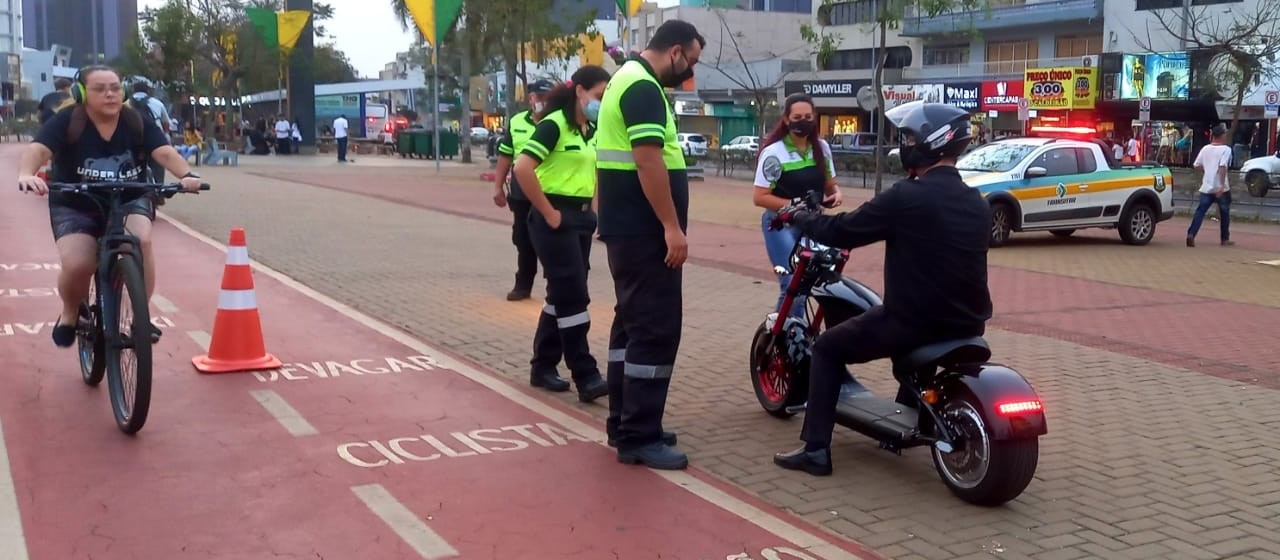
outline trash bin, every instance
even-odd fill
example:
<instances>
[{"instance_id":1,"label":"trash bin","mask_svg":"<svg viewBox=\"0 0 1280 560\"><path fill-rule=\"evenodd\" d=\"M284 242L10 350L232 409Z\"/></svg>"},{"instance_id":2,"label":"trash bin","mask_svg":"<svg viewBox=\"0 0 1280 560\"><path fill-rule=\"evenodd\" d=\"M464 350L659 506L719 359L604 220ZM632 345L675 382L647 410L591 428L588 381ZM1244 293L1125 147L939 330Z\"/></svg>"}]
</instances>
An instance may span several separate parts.
<instances>
[{"instance_id":1,"label":"trash bin","mask_svg":"<svg viewBox=\"0 0 1280 560\"><path fill-rule=\"evenodd\" d=\"M402 158L406 158L412 155L414 151L414 136L413 132L406 130L402 130L397 137L397 141L396 148Z\"/></svg>"},{"instance_id":2,"label":"trash bin","mask_svg":"<svg viewBox=\"0 0 1280 560\"><path fill-rule=\"evenodd\" d=\"M433 134L431 130L422 129L414 132L415 136L414 145L414 153L416 157L423 158L434 158L433 145Z\"/></svg>"},{"instance_id":3,"label":"trash bin","mask_svg":"<svg viewBox=\"0 0 1280 560\"><path fill-rule=\"evenodd\" d=\"M459 154L459 137L457 132L446 130L441 130L439 134L440 138L440 156L452 159Z\"/></svg>"}]
</instances>

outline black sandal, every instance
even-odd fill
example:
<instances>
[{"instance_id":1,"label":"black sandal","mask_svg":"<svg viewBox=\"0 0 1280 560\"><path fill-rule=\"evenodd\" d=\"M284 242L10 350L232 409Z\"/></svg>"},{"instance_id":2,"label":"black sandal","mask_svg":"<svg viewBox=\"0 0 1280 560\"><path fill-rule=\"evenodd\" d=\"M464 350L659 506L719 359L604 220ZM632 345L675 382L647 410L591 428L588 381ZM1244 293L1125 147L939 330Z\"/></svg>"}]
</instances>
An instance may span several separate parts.
<instances>
[{"instance_id":1,"label":"black sandal","mask_svg":"<svg viewBox=\"0 0 1280 560\"><path fill-rule=\"evenodd\" d=\"M75 325L64 325L60 323L61 316L59 315L52 330L52 338L55 345L61 348L67 348L73 345L76 341L77 334Z\"/></svg>"}]
</instances>

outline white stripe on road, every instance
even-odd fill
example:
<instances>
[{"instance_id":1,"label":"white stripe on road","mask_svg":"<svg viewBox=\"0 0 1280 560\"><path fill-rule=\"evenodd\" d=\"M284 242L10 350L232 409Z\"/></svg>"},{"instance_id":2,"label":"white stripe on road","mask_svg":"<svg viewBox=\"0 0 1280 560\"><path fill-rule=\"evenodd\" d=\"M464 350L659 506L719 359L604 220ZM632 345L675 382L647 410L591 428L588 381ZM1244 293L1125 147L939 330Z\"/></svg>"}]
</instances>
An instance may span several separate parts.
<instances>
[{"instance_id":1,"label":"white stripe on road","mask_svg":"<svg viewBox=\"0 0 1280 560\"><path fill-rule=\"evenodd\" d=\"M459 552L455 549L392 495L379 483L351 487L353 492L404 541L426 560L433 560L460 556Z\"/></svg>"},{"instance_id":2,"label":"white stripe on road","mask_svg":"<svg viewBox=\"0 0 1280 560\"><path fill-rule=\"evenodd\" d=\"M12 476L7 449L3 436L3 427L0 425L0 560L25 560L29 558L25 542L20 510L16 498L16 490Z\"/></svg>"},{"instance_id":3,"label":"white stripe on road","mask_svg":"<svg viewBox=\"0 0 1280 560\"><path fill-rule=\"evenodd\" d=\"M282 397L273 390L264 389L249 391L259 404L276 418L279 423L293 436L298 437L318 434L317 430L295 409Z\"/></svg>"},{"instance_id":4,"label":"white stripe on road","mask_svg":"<svg viewBox=\"0 0 1280 560\"><path fill-rule=\"evenodd\" d=\"M218 309L221 310L257 310L257 305L255 290L251 289L247 290L230 290L224 289L220 291Z\"/></svg>"},{"instance_id":5,"label":"white stripe on road","mask_svg":"<svg viewBox=\"0 0 1280 560\"><path fill-rule=\"evenodd\" d=\"M606 445L606 436L599 428L519 390L497 375L483 372L426 343L345 304L312 289L285 274L256 261L250 261L253 269L366 327L415 351L432 356L442 368L449 369L481 385L523 407L602 445ZM848 552L789 521L728 494L684 471L651 471L718 507L816 555L827 560L858 559L857 555ZM225 252L226 246L163 213L157 215L191 237Z\"/></svg>"},{"instance_id":6,"label":"white stripe on road","mask_svg":"<svg viewBox=\"0 0 1280 560\"><path fill-rule=\"evenodd\" d=\"M170 300L159 294L153 294L151 300L152 302L158 310L164 313L172 314L178 312L177 306Z\"/></svg>"},{"instance_id":7,"label":"white stripe on road","mask_svg":"<svg viewBox=\"0 0 1280 560\"><path fill-rule=\"evenodd\" d=\"M201 348L207 352L211 344L211 335L205 331L199 330L187 332L188 336L196 342Z\"/></svg>"}]
</instances>

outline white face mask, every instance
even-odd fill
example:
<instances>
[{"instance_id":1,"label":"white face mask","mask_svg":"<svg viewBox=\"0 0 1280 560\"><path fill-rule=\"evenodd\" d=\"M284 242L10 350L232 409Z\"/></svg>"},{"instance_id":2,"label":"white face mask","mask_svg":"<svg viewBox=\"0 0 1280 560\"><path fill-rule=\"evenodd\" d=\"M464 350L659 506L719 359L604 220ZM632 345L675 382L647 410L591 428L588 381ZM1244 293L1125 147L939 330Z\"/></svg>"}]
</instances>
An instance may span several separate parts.
<instances>
[{"instance_id":1,"label":"white face mask","mask_svg":"<svg viewBox=\"0 0 1280 560\"><path fill-rule=\"evenodd\" d=\"M545 107L545 103L541 102L537 102L533 105L535 112L542 113Z\"/></svg>"}]
</instances>

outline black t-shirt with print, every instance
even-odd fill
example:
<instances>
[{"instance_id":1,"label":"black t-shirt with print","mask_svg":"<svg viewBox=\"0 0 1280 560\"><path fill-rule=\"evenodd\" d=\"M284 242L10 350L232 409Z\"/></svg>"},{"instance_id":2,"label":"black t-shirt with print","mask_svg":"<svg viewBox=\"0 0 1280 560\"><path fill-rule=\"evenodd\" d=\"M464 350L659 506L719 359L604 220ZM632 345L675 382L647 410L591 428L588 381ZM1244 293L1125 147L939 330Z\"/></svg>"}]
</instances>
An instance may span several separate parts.
<instances>
[{"instance_id":1,"label":"black t-shirt with print","mask_svg":"<svg viewBox=\"0 0 1280 560\"><path fill-rule=\"evenodd\" d=\"M43 125L34 141L53 151L51 181L66 183L91 182L131 182L144 180L145 163L134 161L135 134L122 119L109 141L104 140L91 121L87 123L83 132L75 145L67 145L66 138L73 110L65 110L59 112ZM141 119L143 123L142 153L148 155L157 148L169 144L163 132L152 119ZM64 203L77 199L76 196L63 193L50 193L50 203Z\"/></svg>"}]
</instances>

